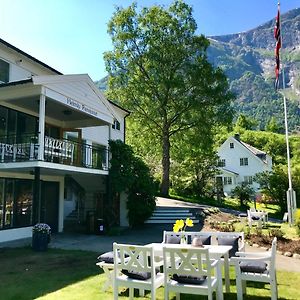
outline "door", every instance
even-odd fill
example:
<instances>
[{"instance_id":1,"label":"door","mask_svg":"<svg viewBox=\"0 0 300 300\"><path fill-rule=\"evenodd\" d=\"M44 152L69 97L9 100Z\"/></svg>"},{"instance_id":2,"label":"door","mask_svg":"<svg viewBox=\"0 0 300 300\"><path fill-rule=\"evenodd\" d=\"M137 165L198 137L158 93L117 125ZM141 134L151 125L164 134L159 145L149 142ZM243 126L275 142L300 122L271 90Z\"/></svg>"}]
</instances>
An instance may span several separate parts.
<instances>
[{"instance_id":1,"label":"door","mask_svg":"<svg viewBox=\"0 0 300 300\"><path fill-rule=\"evenodd\" d=\"M41 210L41 218L42 222L46 223L51 227L51 231L55 233L56 232L58 231L58 227L59 199L59 183L57 182L48 182L42 181L41 187L42 189Z\"/></svg>"},{"instance_id":2,"label":"door","mask_svg":"<svg viewBox=\"0 0 300 300\"><path fill-rule=\"evenodd\" d=\"M81 129L69 129L63 128L65 129L61 129L61 137L65 140L67 140L73 142L75 146L73 156L73 163L78 166L81 166L82 164L82 133Z\"/></svg>"}]
</instances>

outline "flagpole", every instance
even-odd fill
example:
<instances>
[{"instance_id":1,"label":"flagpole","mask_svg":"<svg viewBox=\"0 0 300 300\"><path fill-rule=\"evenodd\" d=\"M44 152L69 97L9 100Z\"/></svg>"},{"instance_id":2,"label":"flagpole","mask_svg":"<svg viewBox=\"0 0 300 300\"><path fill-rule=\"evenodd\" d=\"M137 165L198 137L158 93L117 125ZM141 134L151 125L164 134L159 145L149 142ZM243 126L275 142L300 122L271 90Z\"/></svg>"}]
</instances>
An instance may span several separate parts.
<instances>
[{"instance_id":1,"label":"flagpole","mask_svg":"<svg viewBox=\"0 0 300 300\"><path fill-rule=\"evenodd\" d=\"M290 157L289 136L288 128L287 107L287 102L284 93L282 93L283 95L284 111L285 129L286 149L287 153L288 175L288 179L289 187L287 193L287 201L288 217L289 225L291 226L294 222L294 211L296 208L296 201L295 192L293 191L292 184L291 166ZM283 62L281 63L282 67L282 75L283 91L286 87L285 78L284 66ZM279 24L281 49L282 47L283 49L283 38L281 27L281 19L279 23ZM280 13L280 1L278 1L278 10Z\"/></svg>"}]
</instances>

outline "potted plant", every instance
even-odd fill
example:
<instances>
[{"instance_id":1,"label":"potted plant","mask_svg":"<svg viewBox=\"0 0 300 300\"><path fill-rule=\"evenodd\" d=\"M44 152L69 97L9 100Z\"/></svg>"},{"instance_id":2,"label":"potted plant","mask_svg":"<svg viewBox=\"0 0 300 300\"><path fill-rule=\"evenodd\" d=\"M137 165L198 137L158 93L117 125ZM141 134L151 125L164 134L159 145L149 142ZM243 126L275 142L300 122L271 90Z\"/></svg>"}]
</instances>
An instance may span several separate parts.
<instances>
[{"instance_id":1,"label":"potted plant","mask_svg":"<svg viewBox=\"0 0 300 300\"><path fill-rule=\"evenodd\" d=\"M51 229L49 225L44 223L38 223L34 225L32 231L32 246L33 250L38 251L46 251L48 248L48 244L50 241Z\"/></svg>"}]
</instances>

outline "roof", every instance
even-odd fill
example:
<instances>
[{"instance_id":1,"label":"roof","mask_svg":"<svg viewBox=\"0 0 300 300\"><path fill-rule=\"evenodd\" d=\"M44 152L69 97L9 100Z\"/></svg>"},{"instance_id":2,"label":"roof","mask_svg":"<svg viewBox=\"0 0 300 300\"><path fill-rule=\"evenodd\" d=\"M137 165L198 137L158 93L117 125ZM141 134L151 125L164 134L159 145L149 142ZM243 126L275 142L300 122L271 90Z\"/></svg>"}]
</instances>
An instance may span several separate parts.
<instances>
[{"instance_id":1,"label":"roof","mask_svg":"<svg viewBox=\"0 0 300 300\"><path fill-rule=\"evenodd\" d=\"M39 60L23 51L7 42L0 38L0 43L9 48L13 50L26 57L35 62L52 71L58 74L58 75L62 75L62 73L53 68Z\"/></svg>"},{"instance_id":2,"label":"roof","mask_svg":"<svg viewBox=\"0 0 300 300\"><path fill-rule=\"evenodd\" d=\"M109 102L113 105L124 111L129 115L131 112L128 110L124 108L112 101L108 99Z\"/></svg>"},{"instance_id":3,"label":"roof","mask_svg":"<svg viewBox=\"0 0 300 300\"><path fill-rule=\"evenodd\" d=\"M9 86L16 86L18 85L25 84L33 82L31 77L30 79L21 80L17 81L14 81L6 83L2 83L0 84L0 88L6 87Z\"/></svg>"},{"instance_id":4,"label":"roof","mask_svg":"<svg viewBox=\"0 0 300 300\"><path fill-rule=\"evenodd\" d=\"M239 173L233 171L226 168L221 168L223 171L234 174L235 175L239 175Z\"/></svg>"},{"instance_id":5,"label":"roof","mask_svg":"<svg viewBox=\"0 0 300 300\"><path fill-rule=\"evenodd\" d=\"M265 162L267 154L263 151L256 148L246 143L241 141L240 139L235 136L231 137L236 140L236 141L240 143L252 153L257 157L263 161Z\"/></svg>"}]
</instances>

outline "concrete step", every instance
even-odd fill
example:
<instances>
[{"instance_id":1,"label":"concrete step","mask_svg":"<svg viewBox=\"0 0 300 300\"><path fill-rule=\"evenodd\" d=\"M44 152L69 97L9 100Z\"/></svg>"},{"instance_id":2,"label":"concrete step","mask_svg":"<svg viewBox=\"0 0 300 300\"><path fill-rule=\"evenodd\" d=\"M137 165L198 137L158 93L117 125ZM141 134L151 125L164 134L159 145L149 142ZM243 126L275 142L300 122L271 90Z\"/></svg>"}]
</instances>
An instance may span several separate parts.
<instances>
[{"instance_id":1,"label":"concrete step","mask_svg":"<svg viewBox=\"0 0 300 300\"><path fill-rule=\"evenodd\" d=\"M150 224L173 224L175 223L177 219L153 219L151 218L146 221L145 222L145 223ZM199 222L199 220L198 219L194 219L193 222L194 224L198 224Z\"/></svg>"}]
</instances>

